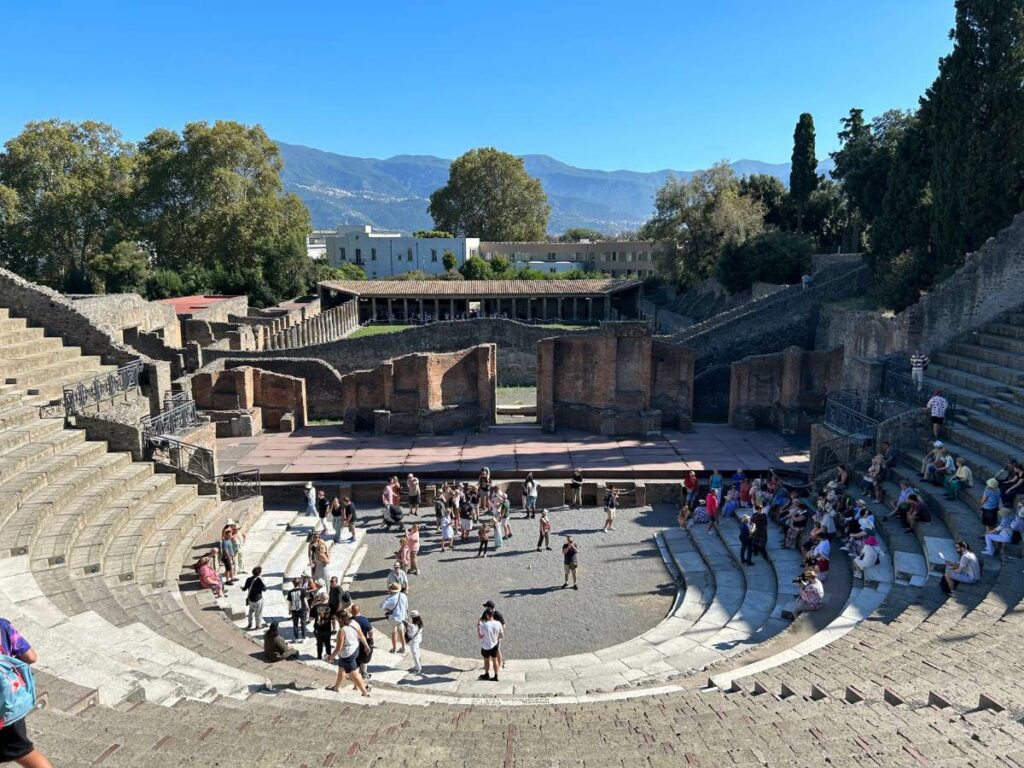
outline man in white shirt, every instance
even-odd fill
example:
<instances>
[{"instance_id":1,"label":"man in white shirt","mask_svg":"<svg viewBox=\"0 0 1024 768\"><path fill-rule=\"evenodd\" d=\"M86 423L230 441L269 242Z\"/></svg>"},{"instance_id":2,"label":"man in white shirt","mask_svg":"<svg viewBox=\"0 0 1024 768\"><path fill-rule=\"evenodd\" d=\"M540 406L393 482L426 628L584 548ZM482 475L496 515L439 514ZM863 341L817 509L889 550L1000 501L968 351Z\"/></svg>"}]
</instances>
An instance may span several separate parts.
<instances>
[{"instance_id":1,"label":"man in white shirt","mask_svg":"<svg viewBox=\"0 0 1024 768\"><path fill-rule=\"evenodd\" d=\"M484 672L479 676L479 680L489 680L498 681L498 657L501 640L504 636L502 624L494 618L494 611L487 608L477 626L477 632L481 647L481 653L484 664ZM493 667L493 679L490 675L490 672Z\"/></svg>"},{"instance_id":2,"label":"man in white shirt","mask_svg":"<svg viewBox=\"0 0 1024 768\"><path fill-rule=\"evenodd\" d=\"M948 401L944 398L942 390L936 389L924 408L925 412L929 414L931 418L933 433L936 438L939 437L944 421L945 415L948 408Z\"/></svg>"},{"instance_id":3,"label":"man in white shirt","mask_svg":"<svg viewBox=\"0 0 1024 768\"><path fill-rule=\"evenodd\" d=\"M922 390L924 383L924 374L929 364L929 358L918 350L914 350L916 351L911 355L910 360L912 379L918 391Z\"/></svg>"}]
</instances>

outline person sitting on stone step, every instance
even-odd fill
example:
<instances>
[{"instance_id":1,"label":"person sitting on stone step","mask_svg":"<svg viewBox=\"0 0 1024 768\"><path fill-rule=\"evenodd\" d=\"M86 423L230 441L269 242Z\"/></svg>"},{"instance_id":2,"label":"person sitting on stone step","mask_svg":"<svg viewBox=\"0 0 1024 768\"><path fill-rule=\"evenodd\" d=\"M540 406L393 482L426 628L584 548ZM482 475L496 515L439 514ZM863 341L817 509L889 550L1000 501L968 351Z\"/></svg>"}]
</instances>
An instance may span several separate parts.
<instances>
[{"instance_id":1,"label":"person sitting on stone step","mask_svg":"<svg viewBox=\"0 0 1024 768\"><path fill-rule=\"evenodd\" d=\"M927 479L929 466L935 463L944 447L944 443L940 440L935 440L932 445L932 448L927 452L922 460L920 467L919 475L921 479Z\"/></svg>"},{"instance_id":2,"label":"person sitting on stone step","mask_svg":"<svg viewBox=\"0 0 1024 768\"><path fill-rule=\"evenodd\" d=\"M820 610L824 601L824 587L814 570L809 568L804 571L801 577L797 581L800 587L799 593L794 603L793 610L794 619L804 612Z\"/></svg>"},{"instance_id":3,"label":"person sitting on stone step","mask_svg":"<svg viewBox=\"0 0 1024 768\"><path fill-rule=\"evenodd\" d=\"M961 488L970 488L973 483L973 474L964 457L956 457L955 464L955 471L951 474L946 476L943 484L946 498L953 500L958 499Z\"/></svg>"},{"instance_id":4,"label":"person sitting on stone step","mask_svg":"<svg viewBox=\"0 0 1024 768\"><path fill-rule=\"evenodd\" d=\"M264 651L264 655L268 662L274 663L282 660L293 659L299 657L299 650L290 646L279 633L279 627L278 622L272 621L263 639Z\"/></svg>"},{"instance_id":5,"label":"person sitting on stone step","mask_svg":"<svg viewBox=\"0 0 1024 768\"><path fill-rule=\"evenodd\" d=\"M959 583L976 583L981 577L981 568L978 558L971 550L968 544L963 541L958 541L955 546L959 561L945 561L945 572L943 577L940 581L940 586L943 592L950 595Z\"/></svg>"},{"instance_id":6,"label":"person sitting on stone step","mask_svg":"<svg viewBox=\"0 0 1024 768\"><path fill-rule=\"evenodd\" d=\"M864 538L861 554L852 561L855 576L863 578L865 571L880 561L880 552L878 539L875 536L871 535Z\"/></svg>"}]
</instances>

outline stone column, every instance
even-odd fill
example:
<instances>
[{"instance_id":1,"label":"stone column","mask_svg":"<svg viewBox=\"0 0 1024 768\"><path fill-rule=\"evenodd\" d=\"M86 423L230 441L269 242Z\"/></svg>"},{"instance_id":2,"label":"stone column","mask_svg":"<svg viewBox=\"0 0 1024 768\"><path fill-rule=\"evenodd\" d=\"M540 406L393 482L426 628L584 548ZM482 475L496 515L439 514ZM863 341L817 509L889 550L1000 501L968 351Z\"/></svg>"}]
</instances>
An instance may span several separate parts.
<instances>
[{"instance_id":1,"label":"stone column","mask_svg":"<svg viewBox=\"0 0 1024 768\"><path fill-rule=\"evenodd\" d=\"M454 298L449 300L450 308L450 319L455 319L455 302Z\"/></svg>"},{"instance_id":2,"label":"stone column","mask_svg":"<svg viewBox=\"0 0 1024 768\"><path fill-rule=\"evenodd\" d=\"M593 319L593 300L591 296L586 299L587 305L587 321L592 323Z\"/></svg>"},{"instance_id":3,"label":"stone column","mask_svg":"<svg viewBox=\"0 0 1024 768\"><path fill-rule=\"evenodd\" d=\"M611 296L606 294L604 298L604 320L611 320Z\"/></svg>"},{"instance_id":4,"label":"stone column","mask_svg":"<svg viewBox=\"0 0 1024 768\"><path fill-rule=\"evenodd\" d=\"M403 303L404 321L408 323L409 317L408 302L408 298L403 299Z\"/></svg>"},{"instance_id":5,"label":"stone column","mask_svg":"<svg viewBox=\"0 0 1024 768\"><path fill-rule=\"evenodd\" d=\"M557 318L560 322L564 318L563 311L563 297L558 297L557 304Z\"/></svg>"},{"instance_id":6,"label":"stone column","mask_svg":"<svg viewBox=\"0 0 1024 768\"><path fill-rule=\"evenodd\" d=\"M377 305L376 298L371 298L371 320L376 320L377 316Z\"/></svg>"},{"instance_id":7,"label":"stone column","mask_svg":"<svg viewBox=\"0 0 1024 768\"><path fill-rule=\"evenodd\" d=\"M527 321L532 320L532 303L533 299L530 297L526 297L526 311L525 316Z\"/></svg>"}]
</instances>

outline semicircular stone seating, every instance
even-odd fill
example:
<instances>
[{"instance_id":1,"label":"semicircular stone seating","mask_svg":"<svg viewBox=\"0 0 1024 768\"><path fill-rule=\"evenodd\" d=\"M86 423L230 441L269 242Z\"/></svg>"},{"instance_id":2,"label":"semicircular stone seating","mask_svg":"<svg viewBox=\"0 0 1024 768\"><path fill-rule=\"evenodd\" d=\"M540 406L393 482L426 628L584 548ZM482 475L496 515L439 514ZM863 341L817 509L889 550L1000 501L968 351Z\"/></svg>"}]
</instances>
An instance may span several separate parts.
<instances>
[{"instance_id":1,"label":"semicircular stone seating","mask_svg":"<svg viewBox=\"0 0 1024 768\"><path fill-rule=\"evenodd\" d=\"M924 559L930 534L887 534L885 566L852 583L839 579L818 627L807 615L792 624L781 619L799 562L772 531L768 559L740 567L734 521L724 521L720 529L664 530L656 539L668 572L679 588L665 621L631 642L576 657L514 662L501 691L476 688L468 678L476 662L435 655L424 662L449 664L458 673L448 689L411 687L402 670L375 665L372 698L323 691L331 672L315 663L264 664L254 641L235 625L241 609L237 587L220 601L197 587L188 563L213 542L225 517L240 519L248 531L246 568L262 562L271 585L267 611L282 612L280 584L304 564L305 520L263 509L261 503L220 501L107 447L40 415L38 405L58 396L63 385L107 369L0 308L3 383L0 393L0 593L3 611L37 647L42 708L30 716L29 731L57 766L208 765L214 754L223 765L322 765L394 763L541 765L809 765L827 755L835 765L996 765L995 756L1021 755L1023 698L1018 690L1021 568L991 560L983 581L942 601L933 577L922 585L897 569L894 546ZM940 535L978 535L977 510L962 502L939 503ZM330 572L351 580L365 551L359 543L337 545ZM312 720L325 726L311 734Z\"/></svg>"}]
</instances>

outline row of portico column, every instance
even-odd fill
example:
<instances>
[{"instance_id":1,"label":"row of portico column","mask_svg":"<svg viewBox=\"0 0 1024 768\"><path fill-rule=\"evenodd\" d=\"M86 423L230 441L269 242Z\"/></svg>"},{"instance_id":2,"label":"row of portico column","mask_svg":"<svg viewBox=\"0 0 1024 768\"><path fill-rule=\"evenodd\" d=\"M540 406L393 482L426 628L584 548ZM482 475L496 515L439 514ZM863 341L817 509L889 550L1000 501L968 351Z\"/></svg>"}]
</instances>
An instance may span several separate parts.
<instances>
[{"instance_id":1,"label":"row of portico column","mask_svg":"<svg viewBox=\"0 0 1024 768\"><path fill-rule=\"evenodd\" d=\"M394 320L408 320L414 316L423 319L425 314L431 315L433 319L452 319L472 303L479 303L481 312L486 315L500 315L527 320L561 320L579 322L589 322L612 319L611 295L593 297L566 296L552 297L502 297L498 296L458 297L458 306L455 298L369 298L369 320L385 321Z\"/></svg>"},{"instance_id":2,"label":"row of portico column","mask_svg":"<svg viewBox=\"0 0 1024 768\"><path fill-rule=\"evenodd\" d=\"M325 343L339 339L358 324L355 302L349 302L320 313L301 322L279 331L271 336L269 349L285 349Z\"/></svg>"}]
</instances>

